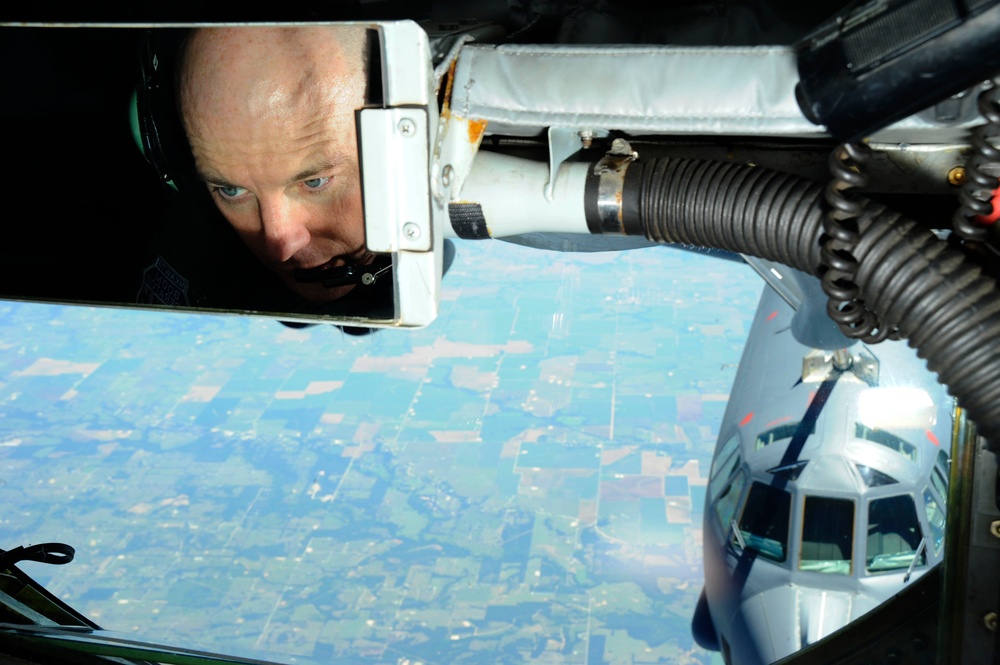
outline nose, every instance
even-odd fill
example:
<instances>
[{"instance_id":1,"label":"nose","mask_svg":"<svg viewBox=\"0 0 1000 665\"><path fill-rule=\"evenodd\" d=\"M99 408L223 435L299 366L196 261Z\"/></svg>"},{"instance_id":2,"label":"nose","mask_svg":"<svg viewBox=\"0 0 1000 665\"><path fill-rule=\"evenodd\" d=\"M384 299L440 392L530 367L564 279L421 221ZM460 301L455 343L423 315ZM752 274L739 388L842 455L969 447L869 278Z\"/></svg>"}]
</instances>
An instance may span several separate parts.
<instances>
[{"instance_id":1,"label":"nose","mask_svg":"<svg viewBox=\"0 0 1000 665\"><path fill-rule=\"evenodd\" d=\"M260 220L265 252L269 259L276 262L286 262L298 252L309 245L311 236L308 226L308 213L294 202L281 195L267 200L259 200Z\"/></svg>"}]
</instances>

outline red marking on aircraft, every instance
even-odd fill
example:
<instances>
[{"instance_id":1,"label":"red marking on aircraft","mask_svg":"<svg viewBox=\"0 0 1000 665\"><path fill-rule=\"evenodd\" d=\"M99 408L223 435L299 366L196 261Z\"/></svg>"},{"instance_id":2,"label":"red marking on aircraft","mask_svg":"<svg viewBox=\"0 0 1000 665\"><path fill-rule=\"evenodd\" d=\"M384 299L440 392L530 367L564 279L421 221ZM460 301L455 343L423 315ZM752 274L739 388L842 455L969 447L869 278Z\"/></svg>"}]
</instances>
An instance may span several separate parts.
<instances>
[{"instance_id":1,"label":"red marking on aircraft","mask_svg":"<svg viewBox=\"0 0 1000 665\"><path fill-rule=\"evenodd\" d=\"M768 429L781 423L788 422L793 420L793 416L785 416L780 418L773 420L765 425L765 429Z\"/></svg>"},{"instance_id":2,"label":"red marking on aircraft","mask_svg":"<svg viewBox=\"0 0 1000 665\"><path fill-rule=\"evenodd\" d=\"M939 440L931 430L926 430L925 432L928 439L936 446L940 446Z\"/></svg>"},{"instance_id":3,"label":"red marking on aircraft","mask_svg":"<svg viewBox=\"0 0 1000 665\"><path fill-rule=\"evenodd\" d=\"M739 424L741 427L746 425L752 420L753 416L753 412L749 412Z\"/></svg>"},{"instance_id":4,"label":"red marking on aircraft","mask_svg":"<svg viewBox=\"0 0 1000 665\"><path fill-rule=\"evenodd\" d=\"M775 310L768 316L766 320L770 321L777 317L779 311Z\"/></svg>"}]
</instances>

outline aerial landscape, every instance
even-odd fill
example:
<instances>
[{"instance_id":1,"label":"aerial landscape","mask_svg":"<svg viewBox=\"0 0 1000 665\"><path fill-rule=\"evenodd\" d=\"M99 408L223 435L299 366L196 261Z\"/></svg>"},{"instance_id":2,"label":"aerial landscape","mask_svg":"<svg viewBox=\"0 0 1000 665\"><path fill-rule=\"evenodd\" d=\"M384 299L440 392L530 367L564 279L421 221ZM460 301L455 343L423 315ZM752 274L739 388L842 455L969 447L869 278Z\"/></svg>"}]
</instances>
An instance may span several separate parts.
<instances>
[{"instance_id":1,"label":"aerial landscape","mask_svg":"<svg viewBox=\"0 0 1000 665\"><path fill-rule=\"evenodd\" d=\"M0 518L0 548L55 541L76 547L76 560L64 567L23 564L24 571L104 628L148 639L232 653L305 658L334 663L719 663L722 659L695 646L689 624L702 586L701 525L706 479L722 415L763 282L744 264L667 248L588 254L555 254L500 242L465 242L444 281L441 316L426 329L352 337L327 324L297 330L268 319L0 302L0 498L8 509Z\"/></svg>"}]
</instances>

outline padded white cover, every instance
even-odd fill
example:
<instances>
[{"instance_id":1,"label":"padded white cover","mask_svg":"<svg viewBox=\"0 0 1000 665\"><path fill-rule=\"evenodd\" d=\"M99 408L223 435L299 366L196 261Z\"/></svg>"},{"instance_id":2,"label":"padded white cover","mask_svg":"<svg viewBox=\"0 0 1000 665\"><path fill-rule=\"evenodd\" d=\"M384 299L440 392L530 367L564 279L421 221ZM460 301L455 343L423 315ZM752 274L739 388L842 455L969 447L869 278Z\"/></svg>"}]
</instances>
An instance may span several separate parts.
<instances>
[{"instance_id":1,"label":"padded white cover","mask_svg":"<svg viewBox=\"0 0 1000 665\"><path fill-rule=\"evenodd\" d=\"M623 131L635 134L722 134L752 136L823 137L824 129L811 123L801 114L793 92L798 79L795 51L789 46L721 47L529 45L472 45L463 47L458 58L451 102L453 112L462 117L488 121L487 133L511 136L534 136L548 127ZM882 140L937 141L962 138L965 131L912 117L878 134Z\"/></svg>"}]
</instances>

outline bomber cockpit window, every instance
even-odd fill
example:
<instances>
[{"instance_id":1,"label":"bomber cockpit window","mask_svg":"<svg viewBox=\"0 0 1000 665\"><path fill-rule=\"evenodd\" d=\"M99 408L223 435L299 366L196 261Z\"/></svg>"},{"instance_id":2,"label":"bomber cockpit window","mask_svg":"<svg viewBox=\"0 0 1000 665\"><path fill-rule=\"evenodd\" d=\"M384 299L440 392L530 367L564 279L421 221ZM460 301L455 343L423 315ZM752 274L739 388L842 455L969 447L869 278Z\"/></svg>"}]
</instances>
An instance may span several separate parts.
<instances>
[{"instance_id":1,"label":"bomber cockpit window","mask_svg":"<svg viewBox=\"0 0 1000 665\"><path fill-rule=\"evenodd\" d=\"M944 543L945 533L945 510L939 506L932 493L929 489L925 488L923 495L926 515L931 531L935 556L939 554Z\"/></svg>"},{"instance_id":2,"label":"bomber cockpit window","mask_svg":"<svg viewBox=\"0 0 1000 665\"><path fill-rule=\"evenodd\" d=\"M869 466L855 463L855 467L868 487L875 487L898 483L896 479Z\"/></svg>"},{"instance_id":3,"label":"bomber cockpit window","mask_svg":"<svg viewBox=\"0 0 1000 665\"><path fill-rule=\"evenodd\" d=\"M708 496L713 499L726 483L741 461L738 454L739 434L735 433L727 440L715 457L710 473L710 479L708 491Z\"/></svg>"},{"instance_id":4,"label":"bomber cockpit window","mask_svg":"<svg viewBox=\"0 0 1000 665\"><path fill-rule=\"evenodd\" d=\"M851 569L854 534L854 521L855 505L853 500L812 496L805 498L802 541L799 566L801 570L836 574L851 575Z\"/></svg>"},{"instance_id":5,"label":"bomber cockpit window","mask_svg":"<svg viewBox=\"0 0 1000 665\"><path fill-rule=\"evenodd\" d=\"M716 501L715 506L716 513L724 532L729 533L733 517L736 511L737 503L741 496L746 480L745 474L741 471L733 478L732 482L726 484L724 489Z\"/></svg>"},{"instance_id":6,"label":"bomber cockpit window","mask_svg":"<svg viewBox=\"0 0 1000 665\"><path fill-rule=\"evenodd\" d=\"M797 432L801 424L800 422L788 423L772 428L761 433L756 437L754 444L754 451L760 450L776 442L787 439L791 439ZM814 433L814 427L809 430L808 434Z\"/></svg>"},{"instance_id":7,"label":"bomber cockpit window","mask_svg":"<svg viewBox=\"0 0 1000 665\"><path fill-rule=\"evenodd\" d=\"M950 459L947 453L943 450L939 450L935 466L932 471L931 480L934 487L940 496L943 503L946 507L948 496L948 491L950 467Z\"/></svg>"},{"instance_id":8,"label":"bomber cockpit window","mask_svg":"<svg viewBox=\"0 0 1000 665\"><path fill-rule=\"evenodd\" d=\"M881 430L868 427L860 423L856 423L855 430L855 437L873 442L891 449L901 454L913 462L917 462L917 447L900 437L885 430Z\"/></svg>"},{"instance_id":9,"label":"bomber cockpit window","mask_svg":"<svg viewBox=\"0 0 1000 665\"><path fill-rule=\"evenodd\" d=\"M788 530L791 502L791 497L788 492L760 482L753 482L742 511L738 525L738 534L734 533L732 542L749 549L758 551L760 555L781 563L786 560Z\"/></svg>"},{"instance_id":10,"label":"bomber cockpit window","mask_svg":"<svg viewBox=\"0 0 1000 665\"><path fill-rule=\"evenodd\" d=\"M866 566L867 573L876 573L908 569L914 561L914 557L919 554L916 565L926 565L926 554L921 542L923 539L913 499L908 494L873 500L869 503Z\"/></svg>"}]
</instances>

